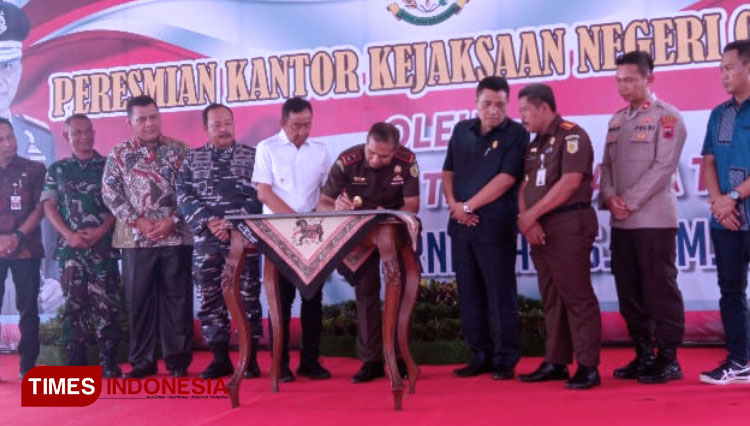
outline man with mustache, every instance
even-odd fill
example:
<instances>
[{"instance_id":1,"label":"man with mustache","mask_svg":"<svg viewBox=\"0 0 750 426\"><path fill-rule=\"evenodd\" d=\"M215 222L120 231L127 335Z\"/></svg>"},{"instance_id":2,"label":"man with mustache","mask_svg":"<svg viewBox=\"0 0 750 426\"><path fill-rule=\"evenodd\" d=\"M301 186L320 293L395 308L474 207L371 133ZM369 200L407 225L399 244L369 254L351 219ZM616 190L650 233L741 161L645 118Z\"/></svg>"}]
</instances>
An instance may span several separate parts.
<instances>
[{"instance_id":1,"label":"man with mustache","mask_svg":"<svg viewBox=\"0 0 750 426\"><path fill-rule=\"evenodd\" d=\"M593 149L587 133L577 124L565 120L557 113L555 98L551 88L544 84L532 84L519 91L519 105L523 123L528 131L536 134L527 151L525 162L525 177L519 192L519 209L518 228L531 245L531 256L538 274L538 282L544 311L547 336L545 359L535 372L519 376L522 382L537 382L551 380L566 380L565 387L571 389L586 389L601 384L598 369L600 349L601 319L598 302L590 281L590 254L598 229L596 214L591 206L593 170ZM567 365L573 361L574 354L578 365L576 374L570 380Z\"/></svg>"},{"instance_id":2,"label":"man with mustache","mask_svg":"<svg viewBox=\"0 0 750 426\"><path fill-rule=\"evenodd\" d=\"M212 379L233 374L234 368L229 356L230 321L221 286L221 276L230 248L229 222L224 219L228 215L245 215L261 213L261 206L251 182L255 159L255 149L236 142L234 134L234 116L229 108L220 104L211 104L204 109L202 114L204 127L210 139L204 146L192 150L184 162L177 179L176 194L181 213L194 233L193 274L201 305L198 312L203 334L215 358L200 375L201 379ZM252 349L249 364L243 375L248 378L260 377L260 371L257 361L258 338L262 336L262 315L260 302L259 257L257 253L246 255L240 289L247 318L251 326Z\"/></svg>"}]
</instances>

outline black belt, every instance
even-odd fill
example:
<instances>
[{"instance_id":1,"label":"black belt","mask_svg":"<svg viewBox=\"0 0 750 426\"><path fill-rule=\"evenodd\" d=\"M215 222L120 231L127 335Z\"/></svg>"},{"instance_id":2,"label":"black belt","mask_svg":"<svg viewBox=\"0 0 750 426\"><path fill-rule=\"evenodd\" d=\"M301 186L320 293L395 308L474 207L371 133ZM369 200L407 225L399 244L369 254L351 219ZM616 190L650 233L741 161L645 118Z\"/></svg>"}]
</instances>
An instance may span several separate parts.
<instances>
[{"instance_id":1,"label":"black belt","mask_svg":"<svg viewBox=\"0 0 750 426\"><path fill-rule=\"evenodd\" d=\"M554 215L565 212L571 211L580 210L591 207L591 203L580 202L582 203L576 203L563 206L557 208L543 215L542 218L545 219Z\"/></svg>"}]
</instances>

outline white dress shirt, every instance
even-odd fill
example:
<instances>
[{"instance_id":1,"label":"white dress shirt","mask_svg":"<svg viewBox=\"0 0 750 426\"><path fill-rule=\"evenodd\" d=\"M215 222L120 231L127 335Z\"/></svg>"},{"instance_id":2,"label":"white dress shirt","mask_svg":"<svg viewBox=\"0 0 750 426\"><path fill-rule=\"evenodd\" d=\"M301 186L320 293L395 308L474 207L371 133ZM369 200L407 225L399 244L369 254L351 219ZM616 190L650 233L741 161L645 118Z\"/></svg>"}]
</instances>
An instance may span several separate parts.
<instances>
[{"instance_id":1,"label":"white dress shirt","mask_svg":"<svg viewBox=\"0 0 750 426\"><path fill-rule=\"evenodd\" d=\"M307 140L298 149L288 138L283 128L278 134L261 142L257 147L254 169L252 179L253 184L267 184L271 185L273 192L291 208L297 212L310 212L315 208L319 200L321 187L325 184L331 165L330 157L325 146L322 142ZM264 215L273 213L264 203L263 208Z\"/></svg>"}]
</instances>

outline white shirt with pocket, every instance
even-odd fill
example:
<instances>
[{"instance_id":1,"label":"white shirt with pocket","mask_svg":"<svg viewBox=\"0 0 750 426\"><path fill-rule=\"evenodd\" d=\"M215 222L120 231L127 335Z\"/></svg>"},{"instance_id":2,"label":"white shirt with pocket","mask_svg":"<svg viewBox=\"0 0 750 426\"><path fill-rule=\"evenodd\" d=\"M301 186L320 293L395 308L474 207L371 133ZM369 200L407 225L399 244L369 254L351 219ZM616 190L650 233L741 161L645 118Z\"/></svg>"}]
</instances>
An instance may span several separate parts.
<instances>
[{"instance_id":1,"label":"white shirt with pocket","mask_svg":"<svg viewBox=\"0 0 750 426\"><path fill-rule=\"evenodd\" d=\"M280 198L291 208L297 212L310 212L315 208L319 200L321 187L325 184L331 165L330 157L324 143L308 139L298 148L288 139L283 128L278 134L262 141L257 148L252 181L253 185L262 184L269 184L276 195ZM264 203L263 208L264 215L274 213Z\"/></svg>"}]
</instances>

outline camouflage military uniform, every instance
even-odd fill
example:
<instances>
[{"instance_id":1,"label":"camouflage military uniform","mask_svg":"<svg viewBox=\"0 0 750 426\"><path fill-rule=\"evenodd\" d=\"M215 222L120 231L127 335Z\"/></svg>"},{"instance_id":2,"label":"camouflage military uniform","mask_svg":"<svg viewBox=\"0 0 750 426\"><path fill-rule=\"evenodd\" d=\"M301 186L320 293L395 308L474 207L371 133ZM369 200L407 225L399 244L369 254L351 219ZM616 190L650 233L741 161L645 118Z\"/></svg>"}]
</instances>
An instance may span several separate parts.
<instances>
[{"instance_id":1,"label":"camouflage military uniform","mask_svg":"<svg viewBox=\"0 0 750 426\"><path fill-rule=\"evenodd\" d=\"M117 340L122 336L118 322L119 272L117 261L120 252L112 247L112 233L108 232L93 247L86 249L73 249L62 236L58 237L54 257L60 264L61 285L66 301L64 311L64 339L70 342L84 342L88 340L87 324L92 323L98 340ZM99 226L112 215L104 204L101 191L102 176L106 159L95 151L93 159L80 161L72 157L55 162L49 168L41 196L42 201L55 200L57 209L69 229L75 231Z\"/></svg>"},{"instance_id":2,"label":"camouflage military uniform","mask_svg":"<svg viewBox=\"0 0 750 426\"><path fill-rule=\"evenodd\" d=\"M230 335L229 319L221 288L221 274L229 249L229 244L220 242L206 226L210 219L220 219L233 214L261 214L261 206L251 182L255 158L255 149L235 142L231 147L225 149L217 148L209 143L202 147L192 150L184 162L177 179L176 191L181 212L194 234L193 274L201 305L198 315L202 325L202 331L209 344L228 342ZM241 286L241 292L253 337L262 337L262 315L260 302L259 259L258 255L248 255L245 260Z\"/></svg>"}]
</instances>

